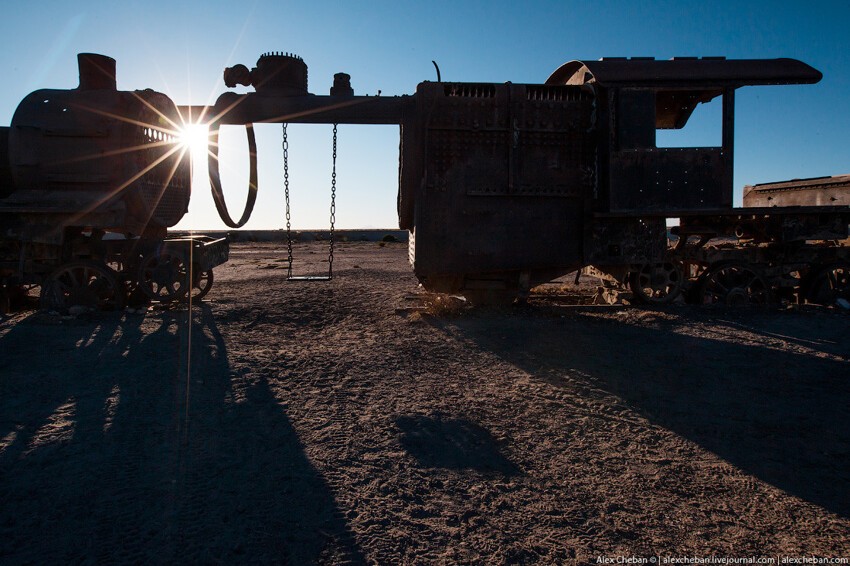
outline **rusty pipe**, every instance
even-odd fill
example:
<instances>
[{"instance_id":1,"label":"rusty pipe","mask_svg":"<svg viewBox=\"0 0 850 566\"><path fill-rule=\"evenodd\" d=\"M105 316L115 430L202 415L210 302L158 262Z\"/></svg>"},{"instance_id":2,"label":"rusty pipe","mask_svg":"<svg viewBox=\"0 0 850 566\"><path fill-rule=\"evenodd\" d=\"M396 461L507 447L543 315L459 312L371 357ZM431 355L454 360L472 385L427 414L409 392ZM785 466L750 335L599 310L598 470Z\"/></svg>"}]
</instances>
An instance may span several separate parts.
<instances>
[{"instance_id":1,"label":"rusty pipe","mask_svg":"<svg viewBox=\"0 0 850 566\"><path fill-rule=\"evenodd\" d=\"M238 125L258 123L369 124L379 124L394 125L401 124L415 102L415 97L406 95L389 97L371 96L272 96L257 93L237 94L228 92L220 96L213 106L178 106L179 110L187 123L205 123L214 128L219 125Z\"/></svg>"}]
</instances>

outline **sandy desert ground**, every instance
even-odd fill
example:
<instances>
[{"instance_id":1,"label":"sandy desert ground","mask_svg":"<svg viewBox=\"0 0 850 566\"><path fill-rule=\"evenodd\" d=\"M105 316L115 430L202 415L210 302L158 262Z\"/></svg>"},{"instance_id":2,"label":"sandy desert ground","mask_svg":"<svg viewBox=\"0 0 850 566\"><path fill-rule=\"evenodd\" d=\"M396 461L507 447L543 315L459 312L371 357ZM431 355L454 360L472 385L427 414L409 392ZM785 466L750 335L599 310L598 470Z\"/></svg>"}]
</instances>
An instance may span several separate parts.
<instances>
[{"instance_id":1,"label":"sandy desert ground","mask_svg":"<svg viewBox=\"0 0 850 566\"><path fill-rule=\"evenodd\" d=\"M216 269L216 284L204 302L192 307L152 308L145 314L115 312L68 320L30 310L0 320L0 564L222 563L333 564L570 564L628 557L850 557L850 314L823 308L712 309L680 305L659 309L579 305L534 298L528 307L469 309L422 304L403 243L339 243L333 282L285 282L285 251L279 243L234 244L230 262ZM326 270L324 243L298 244L297 267L302 273Z\"/></svg>"}]
</instances>

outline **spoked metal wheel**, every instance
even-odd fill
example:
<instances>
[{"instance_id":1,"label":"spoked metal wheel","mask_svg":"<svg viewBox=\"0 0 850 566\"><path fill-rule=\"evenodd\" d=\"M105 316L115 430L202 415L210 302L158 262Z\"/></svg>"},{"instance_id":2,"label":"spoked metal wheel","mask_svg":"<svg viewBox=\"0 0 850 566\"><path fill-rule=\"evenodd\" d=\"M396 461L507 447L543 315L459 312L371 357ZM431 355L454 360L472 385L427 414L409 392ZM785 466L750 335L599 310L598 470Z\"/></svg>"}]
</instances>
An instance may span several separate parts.
<instances>
[{"instance_id":1,"label":"spoked metal wheel","mask_svg":"<svg viewBox=\"0 0 850 566\"><path fill-rule=\"evenodd\" d=\"M805 297L807 302L825 305L834 305L838 299L850 300L850 263L842 261L830 264L817 270L806 284Z\"/></svg>"},{"instance_id":2,"label":"spoked metal wheel","mask_svg":"<svg viewBox=\"0 0 850 566\"><path fill-rule=\"evenodd\" d=\"M138 285L137 274L137 265L130 266L121 259L113 258L107 261L107 265L114 273L119 285L125 299L125 304L132 302L131 299Z\"/></svg>"},{"instance_id":3,"label":"spoked metal wheel","mask_svg":"<svg viewBox=\"0 0 850 566\"><path fill-rule=\"evenodd\" d=\"M629 286L636 301L647 304L663 304L670 303L678 297L682 290L683 274L680 264L673 262L665 262L653 264L644 264L639 271L633 272L629 275Z\"/></svg>"},{"instance_id":4,"label":"spoked metal wheel","mask_svg":"<svg viewBox=\"0 0 850 566\"><path fill-rule=\"evenodd\" d=\"M114 310L122 307L124 295L113 271L104 264L92 261L81 260L69 263L57 269L46 279L42 287L40 299L42 308L63 312L67 312L73 307L82 307L94 310Z\"/></svg>"},{"instance_id":5,"label":"spoked metal wheel","mask_svg":"<svg viewBox=\"0 0 850 566\"><path fill-rule=\"evenodd\" d=\"M193 302L199 301L208 294L214 283L214 278L212 269L207 270L194 273L194 280L190 295L188 294Z\"/></svg>"},{"instance_id":6,"label":"spoked metal wheel","mask_svg":"<svg viewBox=\"0 0 850 566\"><path fill-rule=\"evenodd\" d=\"M770 289L762 278L753 268L737 262L729 262L713 266L702 275L702 280L699 286L699 296L701 304L723 304L733 306L740 306L750 304L767 304L770 299Z\"/></svg>"},{"instance_id":7,"label":"spoked metal wheel","mask_svg":"<svg viewBox=\"0 0 850 566\"><path fill-rule=\"evenodd\" d=\"M139 287L149 298L162 302L170 302L180 300L187 295L190 285L188 270L188 264L183 253L178 250L160 250L150 254L143 258L139 271L138 282Z\"/></svg>"}]
</instances>

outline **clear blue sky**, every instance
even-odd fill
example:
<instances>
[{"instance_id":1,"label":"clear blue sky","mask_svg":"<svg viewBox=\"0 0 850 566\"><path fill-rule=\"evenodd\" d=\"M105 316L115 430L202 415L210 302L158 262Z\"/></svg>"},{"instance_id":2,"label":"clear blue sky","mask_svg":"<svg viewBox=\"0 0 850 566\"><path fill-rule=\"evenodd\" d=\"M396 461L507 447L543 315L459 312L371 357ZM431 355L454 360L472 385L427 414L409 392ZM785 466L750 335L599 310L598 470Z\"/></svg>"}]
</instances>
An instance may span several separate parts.
<instances>
[{"instance_id":1,"label":"clear blue sky","mask_svg":"<svg viewBox=\"0 0 850 566\"><path fill-rule=\"evenodd\" d=\"M444 80L540 83L564 61L612 56L725 56L729 58L795 57L810 64L825 74L819 85L743 88L737 92L736 199L744 184L801 177L850 173L850 113L847 109L850 90L850 2L734 2L628 1L568 2L436 1L432 2L212 1L45 1L5 4L0 29L5 44L0 56L4 87L0 93L0 124L8 125L19 100L37 88L76 88L78 81L76 52L99 52L117 59L118 88L124 90L151 88L166 93L179 104L211 102L226 89L221 79L223 67L239 63L252 67L264 51L289 51L302 55L309 67L310 92L327 95L334 72L348 71L357 94L410 95L420 81L436 79L431 60L439 62ZM340 126L338 177L338 227L394 227L397 180L398 132L396 127ZM329 196L331 126L292 126L290 136L294 227L311 228L326 227ZM280 126L259 127L260 192L254 216L245 228L278 228L284 226ZM203 172L194 187L190 213L178 226L197 229L221 228ZM245 156L236 148L225 147L226 159L234 174L223 179L233 216L240 214L245 192ZM698 140L702 129L697 121L694 134Z\"/></svg>"}]
</instances>

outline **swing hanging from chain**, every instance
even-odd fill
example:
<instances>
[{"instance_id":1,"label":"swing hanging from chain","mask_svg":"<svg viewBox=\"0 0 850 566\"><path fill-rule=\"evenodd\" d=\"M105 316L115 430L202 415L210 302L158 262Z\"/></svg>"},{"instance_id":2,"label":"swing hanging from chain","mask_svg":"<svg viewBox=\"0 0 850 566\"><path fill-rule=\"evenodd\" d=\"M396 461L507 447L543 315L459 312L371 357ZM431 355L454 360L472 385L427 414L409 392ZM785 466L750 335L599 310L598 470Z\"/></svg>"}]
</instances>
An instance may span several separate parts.
<instances>
[{"instance_id":1,"label":"swing hanging from chain","mask_svg":"<svg viewBox=\"0 0 850 566\"><path fill-rule=\"evenodd\" d=\"M327 275L315 276L293 276L292 272L293 262L293 243L291 231L291 218L288 161L288 146L287 123L282 123L282 147L284 167L284 180L286 215L287 248L288 260L287 281L330 281L333 277L334 243L335 215L337 140L337 124L333 125L332 165L331 188L330 221L329 238L328 271Z\"/></svg>"}]
</instances>

